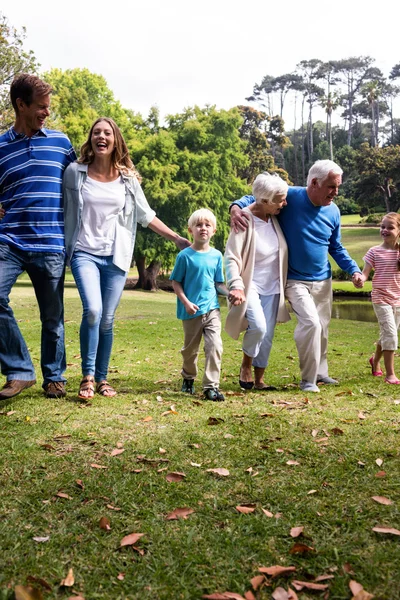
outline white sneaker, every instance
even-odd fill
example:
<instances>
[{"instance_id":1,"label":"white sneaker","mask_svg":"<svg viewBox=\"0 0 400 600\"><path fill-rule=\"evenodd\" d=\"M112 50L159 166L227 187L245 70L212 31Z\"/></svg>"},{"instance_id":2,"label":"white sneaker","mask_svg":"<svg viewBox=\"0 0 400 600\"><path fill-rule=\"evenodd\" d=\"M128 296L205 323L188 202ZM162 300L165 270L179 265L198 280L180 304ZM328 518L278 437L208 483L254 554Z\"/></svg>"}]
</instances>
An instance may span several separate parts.
<instances>
[{"instance_id":1,"label":"white sneaker","mask_svg":"<svg viewBox=\"0 0 400 600\"><path fill-rule=\"evenodd\" d=\"M313 392L317 393L321 391L320 390L317 385L307 381L303 380L301 380L299 386L302 391L309 392Z\"/></svg>"},{"instance_id":2,"label":"white sneaker","mask_svg":"<svg viewBox=\"0 0 400 600\"><path fill-rule=\"evenodd\" d=\"M317 383L319 383L330 384L335 385L339 383L338 380L332 378L328 376L317 376Z\"/></svg>"}]
</instances>

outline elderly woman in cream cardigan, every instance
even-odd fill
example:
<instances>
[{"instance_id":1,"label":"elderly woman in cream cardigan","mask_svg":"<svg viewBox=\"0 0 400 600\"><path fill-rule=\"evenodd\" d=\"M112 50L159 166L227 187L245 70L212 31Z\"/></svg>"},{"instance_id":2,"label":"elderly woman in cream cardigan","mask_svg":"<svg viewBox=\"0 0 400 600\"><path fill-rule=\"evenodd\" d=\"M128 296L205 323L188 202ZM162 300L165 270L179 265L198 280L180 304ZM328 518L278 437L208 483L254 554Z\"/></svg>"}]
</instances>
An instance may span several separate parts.
<instances>
[{"instance_id":1,"label":"elderly woman in cream cardigan","mask_svg":"<svg viewBox=\"0 0 400 600\"><path fill-rule=\"evenodd\" d=\"M253 194L255 202L243 210L248 214L249 226L243 231L231 231L227 243L225 253L225 265L230 307L226 321L225 330L233 339L238 339L240 332L245 331L242 344L243 356L239 378L239 383L242 388L264 390L273 389L264 382L264 375L270 355L276 321L285 322L291 318L285 305L284 289L286 284L288 255L286 242L276 217L285 206L288 186L279 176L263 173L258 175L253 184ZM254 367L254 378L252 371Z\"/></svg>"}]
</instances>

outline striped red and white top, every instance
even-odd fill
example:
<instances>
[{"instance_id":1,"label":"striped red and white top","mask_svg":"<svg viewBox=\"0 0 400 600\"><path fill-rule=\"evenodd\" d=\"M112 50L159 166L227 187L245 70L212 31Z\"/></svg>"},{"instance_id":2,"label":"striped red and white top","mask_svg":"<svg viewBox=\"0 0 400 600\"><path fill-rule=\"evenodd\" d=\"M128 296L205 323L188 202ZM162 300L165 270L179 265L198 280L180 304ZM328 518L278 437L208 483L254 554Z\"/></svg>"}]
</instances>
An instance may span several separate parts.
<instances>
[{"instance_id":1,"label":"striped red and white top","mask_svg":"<svg viewBox=\"0 0 400 600\"><path fill-rule=\"evenodd\" d=\"M392 306L400 306L400 280L399 261L400 255L399 250L390 249L386 249L381 246L375 246L368 250L363 259L367 263L372 266L375 272L372 281L372 291L371 298L373 303L380 304L388 304Z\"/></svg>"}]
</instances>

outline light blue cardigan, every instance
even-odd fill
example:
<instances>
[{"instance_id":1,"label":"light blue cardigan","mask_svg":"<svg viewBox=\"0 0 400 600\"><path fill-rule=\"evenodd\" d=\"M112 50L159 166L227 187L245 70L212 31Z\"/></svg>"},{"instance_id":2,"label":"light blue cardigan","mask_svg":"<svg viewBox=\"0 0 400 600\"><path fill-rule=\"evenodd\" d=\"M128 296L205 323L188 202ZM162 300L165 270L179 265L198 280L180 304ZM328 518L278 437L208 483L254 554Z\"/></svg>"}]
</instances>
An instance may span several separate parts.
<instances>
[{"instance_id":1,"label":"light blue cardigan","mask_svg":"<svg viewBox=\"0 0 400 600\"><path fill-rule=\"evenodd\" d=\"M117 215L114 246L113 263L124 271L129 271L135 242L137 225L138 221L145 228L153 220L156 214L150 207L138 181L135 176L129 177L120 173L125 185L125 203L123 208ZM63 192L64 214L65 240L67 259L68 265L74 252L81 224L82 210L83 206L82 187L87 177L88 165L74 162L66 168L63 178Z\"/></svg>"}]
</instances>

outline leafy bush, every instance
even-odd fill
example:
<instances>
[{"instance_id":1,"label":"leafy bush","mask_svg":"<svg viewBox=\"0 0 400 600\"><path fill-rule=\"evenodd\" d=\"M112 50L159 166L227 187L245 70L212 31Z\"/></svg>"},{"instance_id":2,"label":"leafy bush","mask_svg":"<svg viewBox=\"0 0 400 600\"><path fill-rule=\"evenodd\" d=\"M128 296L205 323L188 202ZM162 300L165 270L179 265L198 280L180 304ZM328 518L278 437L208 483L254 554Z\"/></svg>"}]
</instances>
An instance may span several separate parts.
<instances>
[{"instance_id":1,"label":"leafy bush","mask_svg":"<svg viewBox=\"0 0 400 600\"><path fill-rule=\"evenodd\" d=\"M340 194L335 200L335 203L339 208L342 215L351 214L360 214L360 206L353 200L346 198Z\"/></svg>"}]
</instances>

